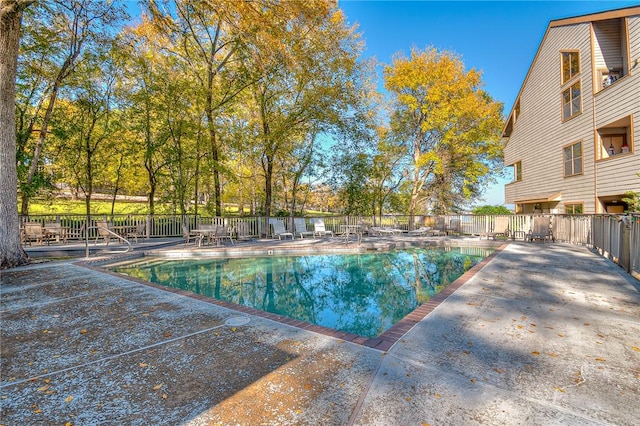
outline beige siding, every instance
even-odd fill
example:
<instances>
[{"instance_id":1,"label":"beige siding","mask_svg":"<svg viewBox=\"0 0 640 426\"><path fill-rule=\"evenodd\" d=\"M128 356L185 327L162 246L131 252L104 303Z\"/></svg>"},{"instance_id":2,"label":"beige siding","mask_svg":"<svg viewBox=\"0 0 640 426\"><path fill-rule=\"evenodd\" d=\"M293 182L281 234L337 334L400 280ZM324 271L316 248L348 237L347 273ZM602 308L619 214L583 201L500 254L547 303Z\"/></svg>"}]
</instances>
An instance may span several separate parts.
<instances>
[{"instance_id":1,"label":"beige siding","mask_svg":"<svg viewBox=\"0 0 640 426\"><path fill-rule=\"evenodd\" d=\"M513 131L505 150L505 163L510 164L521 159L523 167L523 180L509 185L505 194L507 202L512 203L516 200L531 198L544 194L562 192L562 200L584 201L586 209L588 203L593 204L593 146L591 89L592 85L591 72L590 23L584 23L550 29L521 94L521 115ZM580 75L582 92L582 114L562 123L561 95L563 87L561 83L561 65L560 52L566 50L579 50L581 71ZM565 178L563 168L563 147L571 143L582 141L584 158L583 175Z\"/></svg>"},{"instance_id":2,"label":"beige siding","mask_svg":"<svg viewBox=\"0 0 640 426\"><path fill-rule=\"evenodd\" d=\"M593 78L600 78L598 69L622 67L622 59L610 53L628 49L621 33L626 27L623 20L598 21L592 32L591 22L572 22L567 25L551 25L548 30L520 93L521 114L512 131L505 150L505 164L510 165L517 161L522 161L522 181L505 185L505 198L508 203L561 193L561 202L556 206L561 212L565 203L583 203L585 213L596 212L597 197L618 195L630 190L640 192L640 179L635 174L640 171L640 15L627 18L629 33L629 56L631 73L593 95ZM560 51L576 50L580 52L582 103L582 114L562 122L561 91L576 80L564 86L561 81L561 66ZM629 117L632 121L633 154L625 154L602 160L596 160L596 150L599 140L596 136L596 129L618 127L621 120ZM583 175L564 177L563 160L563 147L576 142L583 142Z\"/></svg>"},{"instance_id":3,"label":"beige siding","mask_svg":"<svg viewBox=\"0 0 640 426\"><path fill-rule=\"evenodd\" d=\"M633 117L633 124L634 132L633 139L634 147L633 154L617 156L606 160L602 160L597 163L597 193L599 197L613 195L618 195L630 191L640 192L640 179L637 175L640 170L640 107L636 102L636 111Z\"/></svg>"},{"instance_id":4,"label":"beige siding","mask_svg":"<svg viewBox=\"0 0 640 426\"><path fill-rule=\"evenodd\" d=\"M634 73L640 71L640 65L636 65L634 68L634 62L636 59L640 60L640 16L631 16L628 20L630 47L630 56L631 66Z\"/></svg>"},{"instance_id":5,"label":"beige siding","mask_svg":"<svg viewBox=\"0 0 640 426\"><path fill-rule=\"evenodd\" d=\"M623 60L620 54L623 47L621 40L621 31L623 26L620 19L615 19L594 23L594 59L596 69L622 69L623 65Z\"/></svg>"}]
</instances>

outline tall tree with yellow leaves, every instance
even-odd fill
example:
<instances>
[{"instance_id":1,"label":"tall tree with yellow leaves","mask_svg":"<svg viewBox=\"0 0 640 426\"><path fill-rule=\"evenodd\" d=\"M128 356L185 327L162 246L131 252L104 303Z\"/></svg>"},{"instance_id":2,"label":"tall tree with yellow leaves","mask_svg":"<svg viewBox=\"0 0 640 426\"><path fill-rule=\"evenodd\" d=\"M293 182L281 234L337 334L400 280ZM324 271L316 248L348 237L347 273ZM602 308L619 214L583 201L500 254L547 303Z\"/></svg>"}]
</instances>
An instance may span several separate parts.
<instances>
[{"instance_id":1,"label":"tall tree with yellow leaves","mask_svg":"<svg viewBox=\"0 0 640 426\"><path fill-rule=\"evenodd\" d=\"M391 125L393 136L404 145L410 169L409 174L412 184L409 207L411 217L416 214L422 202L429 201L436 213L445 213L454 207L456 201L463 200L480 191L491 175L501 165L501 153L500 130L502 126L502 104L493 100L482 88L481 73L474 69L466 71L462 60L454 54L429 48L423 51L413 48L409 58L398 54L384 72L385 86L393 98Z\"/></svg>"}]
</instances>

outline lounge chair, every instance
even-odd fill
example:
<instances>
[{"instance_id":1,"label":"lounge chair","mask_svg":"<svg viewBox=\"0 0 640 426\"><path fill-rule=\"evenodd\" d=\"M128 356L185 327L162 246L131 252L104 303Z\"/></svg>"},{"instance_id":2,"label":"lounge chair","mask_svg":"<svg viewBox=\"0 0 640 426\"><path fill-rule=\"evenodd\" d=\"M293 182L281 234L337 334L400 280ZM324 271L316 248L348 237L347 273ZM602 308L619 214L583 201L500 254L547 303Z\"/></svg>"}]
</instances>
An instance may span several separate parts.
<instances>
[{"instance_id":1,"label":"lounge chair","mask_svg":"<svg viewBox=\"0 0 640 426\"><path fill-rule=\"evenodd\" d=\"M535 240L542 240L542 242L546 242L547 239L555 242L551 230L551 217L546 217L538 216L533 218L532 228L526 236L526 240L532 242Z\"/></svg>"},{"instance_id":2,"label":"lounge chair","mask_svg":"<svg viewBox=\"0 0 640 426\"><path fill-rule=\"evenodd\" d=\"M407 234L411 236L422 236L427 235L429 231L433 228L429 227L421 226L420 228L409 231L408 232Z\"/></svg>"},{"instance_id":3,"label":"lounge chair","mask_svg":"<svg viewBox=\"0 0 640 426\"><path fill-rule=\"evenodd\" d=\"M323 219L315 219L314 221L313 219L314 229L314 234L313 232L314 237L318 236L323 237L329 235L333 238L334 234L333 231L327 230L326 229Z\"/></svg>"},{"instance_id":4,"label":"lounge chair","mask_svg":"<svg viewBox=\"0 0 640 426\"><path fill-rule=\"evenodd\" d=\"M273 236L277 236L280 241L284 235L284 237L290 236L293 240L295 238L294 237L293 233L287 231L286 229L283 221L279 219L272 219L274 218L268 220L273 229Z\"/></svg>"},{"instance_id":5,"label":"lounge chair","mask_svg":"<svg viewBox=\"0 0 640 426\"><path fill-rule=\"evenodd\" d=\"M436 217L435 219L435 223L433 228L427 232L428 235L433 236L437 236L446 235L445 227L446 228L445 222L445 218L443 217Z\"/></svg>"},{"instance_id":6,"label":"lounge chair","mask_svg":"<svg viewBox=\"0 0 640 426\"><path fill-rule=\"evenodd\" d=\"M454 233L460 235L462 232L460 219L451 219L449 223L445 228L445 232L447 235L454 234Z\"/></svg>"},{"instance_id":7,"label":"lounge chair","mask_svg":"<svg viewBox=\"0 0 640 426\"><path fill-rule=\"evenodd\" d=\"M369 231L370 234L374 236L390 236L397 235L402 233L402 231L398 229L387 228L383 227L371 227Z\"/></svg>"},{"instance_id":8,"label":"lounge chair","mask_svg":"<svg viewBox=\"0 0 640 426\"><path fill-rule=\"evenodd\" d=\"M294 218L294 222L295 234L300 236L301 240L305 235L312 236L314 235L314 231L309 231L307 228L306 224L306 220L303 218Z\"/></svg>"},{"instance_id":9,"label":"lounge chair","mask_svg":"<svg viewBox=\"0 0 640 426\"><path fill-rule=\"evenodd\" d=\"M491 238L495 240L495 239L500 236L506 239L510 233L509 226L510 228L510 221L509 217L499 216L501 217L496 217L494 222L489 231L481 232L480 235L480 240L484 235L487 239Z\"/></svg>"}]
</instances>

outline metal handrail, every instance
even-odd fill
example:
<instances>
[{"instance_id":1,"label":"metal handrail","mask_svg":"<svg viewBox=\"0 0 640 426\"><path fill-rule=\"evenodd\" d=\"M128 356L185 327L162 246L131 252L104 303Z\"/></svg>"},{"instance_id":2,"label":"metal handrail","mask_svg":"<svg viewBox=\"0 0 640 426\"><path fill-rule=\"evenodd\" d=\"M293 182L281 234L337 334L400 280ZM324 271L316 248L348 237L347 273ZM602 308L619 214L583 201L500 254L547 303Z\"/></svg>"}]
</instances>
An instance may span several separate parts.
<instances>
[{"instance_id":1,"label":"metal handrail","mask_svg":"<svg viewBox=\"0 0 640 426\"><path fill-rule=\"evenodd\" d=\"M115 251L112 253L127 253L133 249L130 242L127 239L105 227L95 225L97 226L92 226L88 227L85 237L85 257L89 259L89 234L88 230L91 229L103 230L116 237L126 243L127 247L125 251Z\"/></svg>"}]
</instances>

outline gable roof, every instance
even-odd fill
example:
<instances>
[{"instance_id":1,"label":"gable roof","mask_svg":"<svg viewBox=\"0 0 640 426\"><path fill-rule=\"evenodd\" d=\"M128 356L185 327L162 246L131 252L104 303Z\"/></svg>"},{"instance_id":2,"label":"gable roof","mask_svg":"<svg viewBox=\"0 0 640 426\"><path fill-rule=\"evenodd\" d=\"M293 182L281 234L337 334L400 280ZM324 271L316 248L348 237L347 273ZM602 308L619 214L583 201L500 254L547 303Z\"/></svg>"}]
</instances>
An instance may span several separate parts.
<instances>
[{"instance_id":1,"label":"gable roof","mask_svg":"<svg viewBox=\"0 0 640 426\"><path fill-rule=\"evenodd\" d=\"M640 15L640 6L631 6L624 8L616 9L571 17L553 20L549 23L542 40L537 50L533 60L527 72L526 76L514 101L506 120L502 133L504 138L508 126L522 92L528 80L533 68L536 63L540 53L541 49L544 44L551 29L558 27L596 21Z\"/></svg>"}]
</instances>

